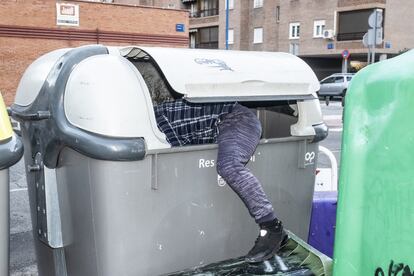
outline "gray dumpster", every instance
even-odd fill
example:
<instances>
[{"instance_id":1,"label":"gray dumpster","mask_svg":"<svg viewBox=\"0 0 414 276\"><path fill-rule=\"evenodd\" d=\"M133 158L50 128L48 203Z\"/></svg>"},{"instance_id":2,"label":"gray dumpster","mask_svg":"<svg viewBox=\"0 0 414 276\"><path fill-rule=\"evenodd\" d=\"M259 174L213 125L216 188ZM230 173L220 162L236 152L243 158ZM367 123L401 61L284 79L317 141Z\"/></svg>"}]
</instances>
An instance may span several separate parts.
<instances>
[{"instance_id":1,"label":"gray dumpster","mask_svg":"<svg viewBox=\"0 0 414 276\"><path fill-rule=\"evenodd\" d=\"M257 229L242 202L217 174L215 167L218 146L214 144L171 148L156 124L153 106L169 97L184 98L191 102L215 102L238 101L256 110L264 129L261 142L249 165L261 182L274 205L277 214L291 231L303 239L307 237L310 219L318 144L327 134L316 95L319 85L314 73L302 60L289 54L135 47L108 47L93 45L78 48L57 50L40 57L26 71L19 85L15 103L12 107L13 116L22 123L30 201L38 262L40 275L157 275L244 255L253 244Z\"/></svg>"},{"instance_id":2,"label":"gray dumpster","mask_svg":"<svg viewBox=\"0 0 414 276\"><path fill-rule=\"evenodd\" d=\"M23 154L23 146L21 140L16 136L13 133L11 125L2 96L0 95L0 275L9 275L9 200L9 173L8 168L10 167L20 160Z\"/></svg>"}]
</instances>

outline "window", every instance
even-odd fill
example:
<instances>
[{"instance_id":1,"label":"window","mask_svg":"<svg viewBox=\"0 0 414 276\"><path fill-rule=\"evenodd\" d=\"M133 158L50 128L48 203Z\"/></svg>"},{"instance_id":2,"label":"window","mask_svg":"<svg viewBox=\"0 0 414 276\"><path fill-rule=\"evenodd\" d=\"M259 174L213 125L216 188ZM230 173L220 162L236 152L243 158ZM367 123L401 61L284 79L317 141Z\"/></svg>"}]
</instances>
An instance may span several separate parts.
<instances>
[{"instance_id":1,"label":"window","mask_svg":"<svg viewBox=\"0 0 414 276\"><path fill-rule=\"evenodd\" d=\"M234 0L228 0L229 2L229 9L234 9ZM227 0L224 0L225 4L225 9L227 9Z\"/></svg>"},{"instance_id":2,"label":"window","mask_svg":"<svg viewBox=\"0 0 414 276\"><path fill-rule=\"evenodd\" d=\"M218 27L209 27L205 28L199 28L196 34L196 41L195 48L216 49L218 48Z\"/></svg>"},{"instance_id":3,"label":"window","mask_svg":"<svg viewBox=\"0 0 414 276\"><path fill-rule=\"evenodd\" d=\"M196 3L197 7L197 11L196 13L191 16L193 17L203 17L214 16L218 15L219 0L201 0Z\"/></svg>"},{"instance_id":4,"label":"window","mask_svg":"<svg viewBox=\"0 0 414 276\"><path fill-rule=\"evenodd\" d=\"M313 37L318 38L324 37L323 36L323 32L325 28L325 20L318 20L314 21L314 32Z\"/></svg>"},{"instance_id":5,"label":"window","mask_svg":"<svg viewBox=\"0 0 414 276\"><path fill-rule=\"evenodd\" d=\"M263 7L263 0L254 0L254 8L259 8Z\"/></svg>"},{"instance_id":6,"label":"window","mask_svg":"<svg viewBox=\"0 0 414 276\"><path fill-rule=\"evenodd\" d=\"M228 44L234 44L234 31L233 29L229 29L228 32Z\"/></svg>"},{"instance_id":7,"label":"window","mask_svg":"<svg viewBox=\"0 0 414 276\"><path fill-rule=\"evenodd\" d=\"M276 21L279 22L280 20L280 6L277 6L276 9Z\"/></svg>"},{"instance_id":8,"label":"window","mask_svg":"<svg viewBox=\"0 0 414 276\"><path fill-rule=\"evenodd\" d=\"M335 77L334 82L337 83L343 83L344 81L344 77L340 76L342 77Z\"/></svg>"},{"instance_id":9,"label":"window","mask_svg":"<svg viewBox=\"0 0 414 276\"><path fill-rule=\"evenodd\" d=\"M294 55L299 55L299 44L297 43L290 43L289 48L289 52Z\"/></svg>"},{"instance_id":10,"label":"window","mask_svg":"<svg viewBox=\"0 0 414 276\"><path fill-rule=\"evenodd\" d=\"M299 39L300 35L300 23L290 23L289 26L289 39Z\"/></svg>"},{"instance_id":11,"label":"window","mask_svg":"<svg viewBox=\"0 0 414 276\"><path fill-rule=\"evenodd\" d=\"M340 41L357 40L361 40L370 27L369 27L368 23L368 19L374 10L375 9L365 9L363 10L357 10L341 12L338 13L338 25L337 40ZM384 25L384 19L382 23Z\"/></svg>"},{"instance_id":12,"label":"window","mask_svg":"<svg viewBox=\"0 0 414 276\"><path fill-rule=\"evenodd\" d=\"M348 82L350 82L352 80L352 76L348 76L346 77Z\"/></svg>"},{"instance_id":13,"label":"window","mask_svg":"<svg viewBox=\"0 0 414 276\"><path fill-rule=\"evenodd\" d=\"M258 44L258 43L262 43L263 41L263 28L254 28L254 38L253 43Z\"/></svg>"},{"instance_id":14,"label":"window","mask_svg":"<svg viewBox=\"0 0 414 276\"><path fill-rule=\"evenodd\" d=\"M334 77L330 77L326 79L322 81L321 80L321 84L325 84L332 83L336 80L335 79Z\"/></svg>"},{"instance_id":15,"label":"window","mask_svg":"<svg viewBox=\"0 0 414 276\"><path fill-rule=\"evenodd\" d=\"M197 6L193 3L191 3L190 10L190 17L197 17L198 13L197 10Z\"/></svg>"},{"instance_id":16,"label":"window","mask_svg":"<svg viewBox=\"0 0 414 276\"><path fill-rule=\"evenodd\" d=\"M196 32L193 31L192 33L192 30L190 30L190 48L195 48L196 46Z\"/></svg>"}]
</instances>

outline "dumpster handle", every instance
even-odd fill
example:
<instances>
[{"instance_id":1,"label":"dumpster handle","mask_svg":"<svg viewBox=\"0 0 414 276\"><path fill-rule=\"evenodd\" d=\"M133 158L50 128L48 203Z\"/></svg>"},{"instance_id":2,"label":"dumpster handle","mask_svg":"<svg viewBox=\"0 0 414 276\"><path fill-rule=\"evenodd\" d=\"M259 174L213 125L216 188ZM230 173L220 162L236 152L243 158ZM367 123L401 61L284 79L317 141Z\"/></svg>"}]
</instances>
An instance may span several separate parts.
<instances>
[{"instance_id":1,"label":"dumpster handle","mask_svg":"<svg viewBox=\"0 0 414 276\"><path fill-rule=\"evenodd\" d=\"M329 158L331 165L332 172L331 177L331 183L333 183L335 190L337 190L338 172L338 166L336 158L332 152L333 151L331 151L325 147L321 146L319 146L319 152L321 152L323 153Z\"/></svg>"},{"instance_id":2,"label":"dumpster handle","mask_svg":"<svg viewBox=\"0 0 414 276\"><path fill-rule=\"evenodd\" d=\"M110 137L91 132L85 131L72 125L66 117L63 105L66 85L73 70L80 62L92 56L108 54L108 49L100 45L95 45L91 46L85 46L73 49L64 54L55 64L49 73L36 99L28 106L12 105L11 112L14 118L21 123L22 131L28 134L28 138L31 144L33 152L39 152L42 154L43 162L48 168L56 168L58 164L58 158L62 149L66 147L70 148L82 154L95 159L115 161L133 161L142 160L145 156L145 151L146 147L144 138L140 137ZM32 169L36 170L35 166Z\"/></svg>"},{"instance_id":3,"label":"dumpster handle","mask_svg":"<svg viewBox=\"0 0 414 276\"><path fill-rule=\"evenodd\" d=\"M35 113L24 114L24 113L12 110L8 110L9 113L11 117L22 119L22 120L37 121L41 120L48 119L51 117L51 113L48 111L38 111Z\"/></svg>"}]
</instances>

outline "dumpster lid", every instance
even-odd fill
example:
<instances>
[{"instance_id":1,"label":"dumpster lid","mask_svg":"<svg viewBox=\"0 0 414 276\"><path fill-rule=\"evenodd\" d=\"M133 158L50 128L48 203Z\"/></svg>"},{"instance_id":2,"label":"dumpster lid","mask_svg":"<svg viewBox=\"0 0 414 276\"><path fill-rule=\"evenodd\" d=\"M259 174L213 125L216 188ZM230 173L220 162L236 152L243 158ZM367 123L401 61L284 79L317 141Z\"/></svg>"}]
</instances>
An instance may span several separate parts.
<instances>
[{"instance_id":1,"label":"dumpster lid","mask_svg":"<svg viewBox=\"0 0 414 276\"><path fill-rule=\"evenodd\" d=\"M239 51L169 48L151 47L139 47L132 46L118 48L122 56L133 59L153 59L165 78L170 88L192 102L250 100L285 100L314 99L319 88L319 83L312 69L302 59L287 53Z\"/></svg>"}]
</instances>

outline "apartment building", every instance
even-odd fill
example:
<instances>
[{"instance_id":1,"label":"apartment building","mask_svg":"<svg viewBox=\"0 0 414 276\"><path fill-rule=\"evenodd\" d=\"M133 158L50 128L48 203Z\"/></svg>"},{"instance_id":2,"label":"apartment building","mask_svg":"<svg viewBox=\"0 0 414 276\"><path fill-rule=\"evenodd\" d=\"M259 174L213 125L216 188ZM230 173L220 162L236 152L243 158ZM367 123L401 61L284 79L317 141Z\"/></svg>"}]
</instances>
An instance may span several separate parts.
<instances>
[{"instance_id":1,"label":"apartment building","mask_svg":"<svg viewBox=\"0 0 414 276\"><path fill-rule=\"evenodd\" d=\"M88 1L106 2L142 6L148 6L166 8L188 10L190 19L189 40L189 47L194 48L219 49L219 0L90 0Z\"/></svg>"},{"instance_id":2,"label":"apartment building","mask_svg":"<svg viewBox=\"0 0 414 276\"><path fill-rule=\"evenodd\" d=\"M218 38L219 30L219 0L182 0L184 7L182 8L188 9L190 18L189 22L190 26L189 35L190 47L193 48L219 49L219 36ZM220 28L224 28L221 25Z\"/></svg>"},{"instance_id":3,"label":"apartment building","mask_svg":"<svg viewBox=\"0 0 414 276\"><path fill-rule=\"evenodd\" d=\"M410 0L229 0L229 11L228 48L238 50L269 51L276 51L289 52L299 56L309 63L320 78L335 72L341 72L343 60L341 54L346 48L350 53L348 71L357 71L367 60L368 49L362 44L362 39L368 28L368 18L375 9L380 9L383 13L383 42L376 49L376 60L383 59L393 56L406 49L414 48L414 37L408 33L414 28L414 21L410 18L414 13L414 1ZM219 0L219 31L218 48L226 49L226 0Z\"/></svg>"}]
</instances>

